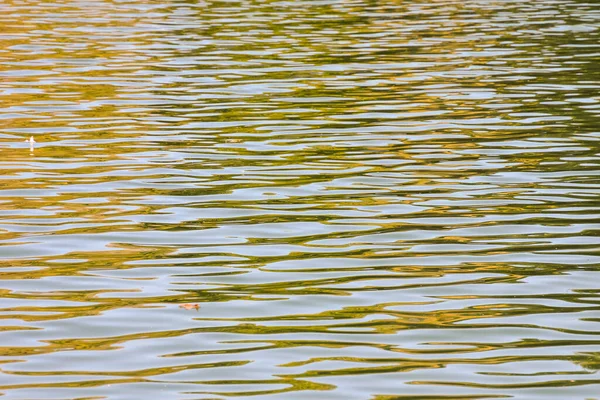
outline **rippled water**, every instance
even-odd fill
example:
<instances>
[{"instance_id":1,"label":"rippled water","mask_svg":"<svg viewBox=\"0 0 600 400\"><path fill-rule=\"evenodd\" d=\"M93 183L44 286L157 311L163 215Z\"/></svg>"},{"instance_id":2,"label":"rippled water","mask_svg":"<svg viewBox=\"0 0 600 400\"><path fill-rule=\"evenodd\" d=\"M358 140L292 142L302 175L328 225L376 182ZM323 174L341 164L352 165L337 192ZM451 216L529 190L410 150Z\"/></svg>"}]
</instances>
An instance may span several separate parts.
<instances>
[{"instance_id":1,"label":"rippled water","mask_svg":"<svg viewBox=\"0 0 600 400\"><path fill-rule=\"evenodd\" d=\"M591 0L275 1L6 1L0 5L0 156L0 391L5 399L223 399L228 397L271 399L600 399L600 223L600 3Z\"/></svg>"}]
</instances>

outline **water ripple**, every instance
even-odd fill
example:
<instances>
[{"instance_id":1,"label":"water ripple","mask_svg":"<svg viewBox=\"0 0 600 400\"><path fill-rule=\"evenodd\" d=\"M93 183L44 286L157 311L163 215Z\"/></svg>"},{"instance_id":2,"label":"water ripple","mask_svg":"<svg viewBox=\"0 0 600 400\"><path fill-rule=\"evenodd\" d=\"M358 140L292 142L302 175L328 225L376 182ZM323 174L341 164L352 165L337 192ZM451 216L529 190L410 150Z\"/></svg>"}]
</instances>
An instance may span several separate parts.
<instances>
[{"instance_id":1,"label":"water ripple","mask_svg":"<svg viewBox=\"0 0 600 400\"><path fill-rule=\"evenodd\" d=\"M595 284L600 263L598 206L600 162L598 46L600 7L586 0L385 2L350 1L221 1L187 2L87 0L10 2L0 5L2 71L0 121L0 393L10 399L248 398L492 399L598 399L600 293Z\"/></svg>"}]
</instances>

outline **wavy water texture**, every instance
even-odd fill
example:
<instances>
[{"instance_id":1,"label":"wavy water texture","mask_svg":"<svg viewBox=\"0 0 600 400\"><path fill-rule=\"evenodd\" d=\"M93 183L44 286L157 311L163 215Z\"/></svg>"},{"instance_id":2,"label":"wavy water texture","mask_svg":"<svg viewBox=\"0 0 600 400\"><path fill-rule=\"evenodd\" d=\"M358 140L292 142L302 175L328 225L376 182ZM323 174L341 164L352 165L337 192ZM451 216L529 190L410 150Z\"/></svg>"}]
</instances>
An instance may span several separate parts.
<instances>
[{"instance_id":1,"label":"wavy water texture","mask_svg":"<svg viewBox=\"0 0 600 400\"><path fill-rule=\"evenodd\" d=\"M600 251L600 3L588 0L413 0L223 1L93 0L27 1L7 0L0 5L0 340L0 392L4 399L376 399L600 399Z\"/></svg>"}]
</instances>

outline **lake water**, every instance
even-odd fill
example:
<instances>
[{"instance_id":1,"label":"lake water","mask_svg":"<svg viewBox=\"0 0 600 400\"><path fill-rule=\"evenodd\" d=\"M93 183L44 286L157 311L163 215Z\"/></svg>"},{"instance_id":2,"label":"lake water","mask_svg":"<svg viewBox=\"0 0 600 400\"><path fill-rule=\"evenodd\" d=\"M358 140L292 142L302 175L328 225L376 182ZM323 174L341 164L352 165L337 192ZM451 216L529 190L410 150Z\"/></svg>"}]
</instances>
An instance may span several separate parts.
<instances>
[{"instance_id":1,"label":"lake water","mask_svg":"<svg viewBox=\"0 0 600 400\"><path fill-rule=\"evenodd\" d=\"M0 5L0 387L4 399L168 399L291 399L454 400L490 398L576 400L600 399L600 3L592 0L271 1L7 0Z\"/></svg>"}]
</instances>

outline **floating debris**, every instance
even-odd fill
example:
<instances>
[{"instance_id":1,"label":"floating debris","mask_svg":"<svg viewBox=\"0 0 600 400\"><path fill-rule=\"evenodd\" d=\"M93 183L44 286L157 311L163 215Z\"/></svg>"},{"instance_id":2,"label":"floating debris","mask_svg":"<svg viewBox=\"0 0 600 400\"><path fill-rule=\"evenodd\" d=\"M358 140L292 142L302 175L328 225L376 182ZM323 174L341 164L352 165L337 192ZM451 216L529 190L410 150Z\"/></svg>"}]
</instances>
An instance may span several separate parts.
<instances>
[{"instance_id":1,"label":"floating debris","mask_svg":"<svg viewBox=\"0 0 600 400\"><path fill-rule=\"evenodd\" d=\"M29 137L31 138L25 140L26 143L27 141L30 145L30 154L33 154L34 149L34 145L36 142L33 136Z\"/></svg>"},{"instance_id":2,"label":"floating debris","mask_svg":"<svg viewBox=\"0 0 600 400\"><path fill-rule=\"evenodd\" d=\"M200 308L199 304L195 303L184 303L186 304L182 304L178 307L188 310L194 309L198 310Z\"/></svg>"}]
</instances>

